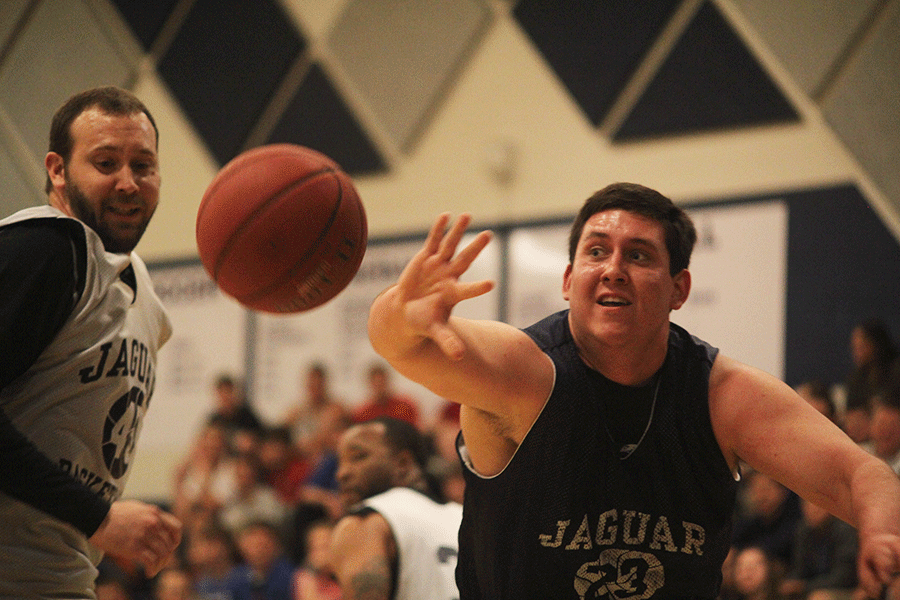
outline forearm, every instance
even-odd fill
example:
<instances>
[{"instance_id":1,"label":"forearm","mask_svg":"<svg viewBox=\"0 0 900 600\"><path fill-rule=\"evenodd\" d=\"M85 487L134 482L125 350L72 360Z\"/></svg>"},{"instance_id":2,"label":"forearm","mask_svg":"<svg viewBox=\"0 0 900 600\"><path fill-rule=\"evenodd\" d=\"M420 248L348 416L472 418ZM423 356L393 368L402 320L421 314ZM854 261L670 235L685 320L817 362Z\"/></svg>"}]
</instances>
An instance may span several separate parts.
<instances>
[{"instance_id":1,"label":"forearm","mask_svg":"<svg viewBox=\"0 0 900 600\"><path fill-rule=\"evenodd\" d=\"M860 536L879 534L886 534L900 535L900 480L887 464L877 458L871 457L854 470L851 482L852 509L855 522L851 522L858 530Z\"/></svg>"},{"instance_id":2,"label":"forearm","mask_svg":"<svg viewBox=\"0 0 900 600\"><path fill-rule=\"evenodd\" d=\"M0 409L0 491L16 499L74 526L87 536L91 536L101 524L109 510L109 504L87 487L66 473L40 451L12 425L4 412Z\"/></svg>"}]
</instances>

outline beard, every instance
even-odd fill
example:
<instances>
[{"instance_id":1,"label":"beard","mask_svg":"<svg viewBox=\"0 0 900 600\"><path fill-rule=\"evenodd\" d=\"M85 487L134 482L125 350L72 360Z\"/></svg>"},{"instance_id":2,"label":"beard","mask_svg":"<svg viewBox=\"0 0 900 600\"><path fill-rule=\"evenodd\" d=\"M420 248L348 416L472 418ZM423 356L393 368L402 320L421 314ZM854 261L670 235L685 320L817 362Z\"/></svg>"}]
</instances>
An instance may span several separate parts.
<instances>
[{"instance_id":1,"label":"beard","mask_svg":"<svg viewBox=\"0 0 900 600\"><path fill-rule=\"evenodd\" d=\"M100 238L107 252L128 254L132 251L140 240L152 216L152 211L148 214L135 226L124 226L104 217L105 207L114 203L109 199L103 198L96 208L75 182L69 179L66 185L66 195L73 215L94 231Z\"/></svg>"}]
</instances>

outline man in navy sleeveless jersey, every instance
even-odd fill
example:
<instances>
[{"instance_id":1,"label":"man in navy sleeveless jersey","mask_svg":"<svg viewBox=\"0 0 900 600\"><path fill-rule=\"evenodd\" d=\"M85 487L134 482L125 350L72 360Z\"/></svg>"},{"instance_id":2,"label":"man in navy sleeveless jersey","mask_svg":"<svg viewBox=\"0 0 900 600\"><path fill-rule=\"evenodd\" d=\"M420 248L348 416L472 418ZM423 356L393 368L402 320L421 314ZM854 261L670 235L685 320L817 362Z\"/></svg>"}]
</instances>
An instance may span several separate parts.
<instances>
[{"instance_id":1,"label":"man in navy sleeveless jersey","mask_svg":"<svg viewBox=\"0 0 900 600\"><path fill-rule=\"evenodd\" d=\"M789 387L768 374L733 360L670 321L670 313L685 304L692 284L688 265L697 234L688 216L662 194L637 184L613 184L589 197L571 226L568 264L562 274L562 293L570 307L522 331L501 322L468 320L451 315L455 304L488 292L494 284L459 280L491 238L487 231L456 252L471 217L463 215L451 225L449 214L438 217L422 249L409 263L397 282L376 299L370 311L369 332L373 347L401 373L462 406L459 451L465 468L466 486L457 579L462 600L716 598L721 582L721 566L727 553L740 463L746 463L856 526L859 532L859 580L875 596L900 568L900 482L884 463L862 450Z\"/></svg>"},{"instance_id":2,"label":"man in navy sleeveless jersey","mask_svg":"<svg viewBox=\"0 0 900 600\"><path fill-rule=\"evenodd\" d=\"M158 205L160 181L156 124L147 109L133 94L110 86L79 93L65 102L53 118L46 159L48 205L27 208L0 221L0 515L0 597L33 598L93 598L97 566L105 551L142 566L152 577L167 563L181 537L181 523L155 506L121 498L143 418L150 403L155 381L157 351L172 333L169 319L154 291L145 265L133 251Z\"/></svg>"}]
</instances>

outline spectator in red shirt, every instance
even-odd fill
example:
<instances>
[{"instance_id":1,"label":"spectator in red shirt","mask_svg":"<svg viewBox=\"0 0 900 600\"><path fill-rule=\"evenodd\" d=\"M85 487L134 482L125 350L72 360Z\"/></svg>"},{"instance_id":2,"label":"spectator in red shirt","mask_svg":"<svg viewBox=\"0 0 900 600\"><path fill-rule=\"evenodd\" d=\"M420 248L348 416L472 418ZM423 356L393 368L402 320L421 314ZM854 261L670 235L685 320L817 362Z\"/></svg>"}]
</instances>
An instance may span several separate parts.
<instances>
[{"instance_id":1,"label":"spectator in red shirt","mask_svg":"<svg viewBox=\"0 0 900 600\"><path fill-rule=\"evenodd\" d=\"M368 378L370 395L366 402L356 410L353 416L355 422L359 423L383 416L391 417L403 420L421 429L421 422L420 411L415 400L407 396L394 392L391 387L388 369L382 363L376 363L369 367Z\"/></svg>"},{"instance_id":2,"label":"spectator in red shirt","mask_svg":"<svg viewBox=\"0 0 900 600\"><path fill-rule=\"evenodd\" d=\"M258 453L260 461L267 483L272 486L280 500L284 503L290 505L296 504L300 498L302 486L312 470L312 466L309 461L294 444L290 429L286 426L269 428L263 433Z\"/></svg>"}]
</instances>

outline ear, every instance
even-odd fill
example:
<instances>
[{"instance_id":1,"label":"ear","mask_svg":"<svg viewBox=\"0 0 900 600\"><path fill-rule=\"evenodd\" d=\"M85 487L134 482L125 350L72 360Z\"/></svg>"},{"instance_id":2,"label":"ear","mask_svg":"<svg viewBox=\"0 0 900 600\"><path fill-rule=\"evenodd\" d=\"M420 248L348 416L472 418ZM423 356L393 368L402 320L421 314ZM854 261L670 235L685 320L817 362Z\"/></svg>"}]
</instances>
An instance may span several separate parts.
<instances>
[{"instance_id":1,"label":"ear","mask_svg":"<svg viewBox=\"0 0 900 600\"><path fill-rule=\"evenodd\" d=\"M416 462L411 452L404 450L395 455L395 463L400 485L408 485L414 480L418 470Z\"/></svg>"},{"instance_id":2,"label":"ear","mask_svg":"<svg viewBox=\"0 0 900 600\"><path fill-rule=\"evenodd\" d=\"M51 182L54 188L58 188L61 186L65 185L65 167L63 157L55 152L48 152L45 158L45 167Z\"/></svg>"},{"instance_id":3,"label":"ear","mask_svg":"<svg viewBox=\"0 0 900 600\"><path fill-rule=\"evenodd\" d=\"M676 310L682 307L688 298L691 286L691 276L689 271L684 269L673 277L674 288L670 306L670 310Z\"/></svg>"},{"instance_id":4,"label":"ear","mask_svg":"<svg viewBox=\"0 0 900 600\"><path fill-rule=\"evenodd\" d=\"M564 274L563 284L562 289L562 294L563 298L567 301L569 300L569 292L571 284L572 265L570 262L566 267Z\"/></svg>"},{"instance_id":5,"label":"ear","mask_svg":"<svg viewBox=\"0 0 900 600\"><path fill-rule=\"evenodd\" d=\"M65 168L63 157L57 153L53 152L48 152L45 158L45 167L52 186L49 201L51 205L57 208L69 216L73 216L66 195L63 191L66 185Z\"/></svg>"}]
</instances>

